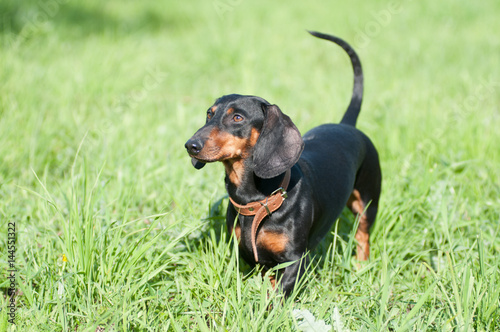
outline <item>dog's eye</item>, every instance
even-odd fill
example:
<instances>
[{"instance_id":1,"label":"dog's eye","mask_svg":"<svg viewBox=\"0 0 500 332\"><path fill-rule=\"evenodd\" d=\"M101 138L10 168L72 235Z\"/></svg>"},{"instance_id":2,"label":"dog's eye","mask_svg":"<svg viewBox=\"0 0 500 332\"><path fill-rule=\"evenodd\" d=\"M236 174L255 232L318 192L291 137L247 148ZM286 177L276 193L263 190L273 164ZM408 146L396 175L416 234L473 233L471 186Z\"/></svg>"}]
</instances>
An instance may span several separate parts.
<instances>
[{"instance_id":1,"label":"dog's eye","mask_svg":"<svg viewBox=\"0 0 500 332\"><path fill-rule=\"evenodd\" d=\"M233 119L235 122L239 122L243 120L244 119L241 115L237 114L236 113L233 117Z\"/></svg>"},{"instance_id":2,"label":"dog's eye","mask_svg":"<svg viewBox=\"0 0 500 332\"><path fill-rule=\"evenodd\" d=\"M207 113L207 119L211 119L213 115L212 111L210 110L208 110Z\"/></svg>"}]
</instances>

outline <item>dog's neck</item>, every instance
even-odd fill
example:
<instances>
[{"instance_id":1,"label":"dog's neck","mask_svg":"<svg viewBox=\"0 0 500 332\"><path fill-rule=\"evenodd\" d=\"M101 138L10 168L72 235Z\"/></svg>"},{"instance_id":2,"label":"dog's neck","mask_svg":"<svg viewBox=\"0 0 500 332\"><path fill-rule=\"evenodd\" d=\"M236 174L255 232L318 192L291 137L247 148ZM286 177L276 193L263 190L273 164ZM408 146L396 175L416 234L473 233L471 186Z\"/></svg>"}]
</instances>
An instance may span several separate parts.
<instances>
[{"instance_id":1,"label":"dog's neck","mask_svg":"<svg viewBox=\"0 0 500 332\"><path fill-rule=\"evenodd\" d=\"M251 161L241 159L236 161L223 161L226 171L225 183L227 192L232 199L239 204L246 204L250 202L261 200L269 195L279 187L285 173L279 175L273 178L267 179L260 178L256 176L252 167L251 166Z\"/></svg>"}]
</instances>

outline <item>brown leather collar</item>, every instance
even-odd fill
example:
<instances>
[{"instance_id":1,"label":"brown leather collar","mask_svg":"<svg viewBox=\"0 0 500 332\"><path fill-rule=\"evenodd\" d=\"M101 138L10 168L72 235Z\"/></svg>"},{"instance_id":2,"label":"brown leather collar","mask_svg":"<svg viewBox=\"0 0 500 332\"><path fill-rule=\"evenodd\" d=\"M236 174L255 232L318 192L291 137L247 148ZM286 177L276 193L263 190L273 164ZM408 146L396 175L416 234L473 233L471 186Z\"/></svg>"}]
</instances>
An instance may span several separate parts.
<instances>
[{"instance_id":1,"label":"brown leather collar","mask_svg":"<svg viewBox=\"0 0 500 332\"><path fill-rule=\"evenodd\" d=\"M229 198L238 213L247 216L255 216L252 222L251 232L251 243L255 261L258 262L258 257L256 245L256 238L259 225L266 215L271 216L271 214L279 208L287 197L286 191L290 182L291 172L289 168L285 173L285 175L278 189L261 201L256 201L243 205L237 204L230 196Z\"/></svg>"}]
</instances>

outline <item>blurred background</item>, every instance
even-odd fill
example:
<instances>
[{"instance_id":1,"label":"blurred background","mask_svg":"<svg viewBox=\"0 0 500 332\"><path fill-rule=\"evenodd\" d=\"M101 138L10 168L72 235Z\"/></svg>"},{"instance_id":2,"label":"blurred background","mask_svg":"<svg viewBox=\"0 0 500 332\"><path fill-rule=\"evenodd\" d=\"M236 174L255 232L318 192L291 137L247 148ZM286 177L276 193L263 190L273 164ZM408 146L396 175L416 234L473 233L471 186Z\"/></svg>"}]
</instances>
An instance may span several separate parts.
<instances>
[{"instance_id":1,"label":"blurred background","mask_svg":"<svg viewBox=\"0 0 500 332\"><path fill-rule=\"evenodd\" d=\"M500 1L383 1L292 1L282 2L231 0L190 1L0 0L0 210L3 220L17 221L17 253L20 285L18 319L20 326L67 330L78 325L92 328L112 321L126 329L142 329L156 319L177 317L173 308L169 316L164 309L184 301L173 281L193 272L188 262L202 256L203 247L197 247L213 224L207 223L208 207L225 195L222 165L210 165L199 172L193 169L184 148L185 141L204 123L206 109L220 96L230 93L258 95L277 105L292 118L302 133L323 122L339 122L349 102L352 88L352 68L342 48L309 36L306 29L337 35L351 44L360 56L365 74L365 95L357 126L371 137L379 151L385 179L379 220L393 220L376 227L375 234L382 235L401 218L412 224L384 237L389 251L403 260L438 245L440 236L426 242L420 237L443 213L443 206L454 207L447 220L474 220L461 235L473 240L480 230L488 234L493 258L498 251L499 158L500 50ZM141 316L139 300L151 280L162 280L147 292L164 291L165 302L157 303L159 316ZM129 260L135 242L150 243L128 269L115 267ZM149 265L159 270L124 295L122 286L149 271ZM89 286L94 282L124 306L98 300L102 292ZM111 225L119 225L119 232L104 242ZM171 251L162 254L165 243L172 243ZM6 288L6 275L1 275L0 286ZM416 246L398 242L398 237L405 239ZM136 318L122 319L123 311ZM113 312L104 318L102 312L111 308ZM156 229L168 229L156 238ZM152 232L140 237L145 228Z\"/></svg>"},{"instance_id":2,"label":"blurred background","mask_svg":"<svg viewBox=\"0 0 500 332\"><path fill-rule=\"evenodd\" d=\"M5 0L1 2L2 80L1 107L2 117L2 175L4 180L47 168L49 173L63 175L67 170L83 137L87 136L83 148L89 150L97 165L107 159L106 169L117 169L123 160L133 154L147 170L148 163L188 162L181 145L203 122L204 111L217 97L229 93L255 94L277 104L296 121L302 132L324 121L339 121L351 95L352 75L349 61L342 50L313 38L306 33L306 29L335 34L350 42L360 55L365 71L365 95L360 127L371 135L384 154L399 153L401 148L412 151L421 141L452 131L456 128L470 119L482 119L483 132L498 119L491 110L498 102L498 60L499 40L493 33L497 24L498 5L493 1L474 3L451 1L438 4L412 1L380 1L325 4L321 1L289 2L285 5L256 1L224 0L180 2L166 1L13 1ZM458 145L485 145L480 142L454 142ZM374 132L384 130L384 137Z\"/></svg>"}]
</instances>

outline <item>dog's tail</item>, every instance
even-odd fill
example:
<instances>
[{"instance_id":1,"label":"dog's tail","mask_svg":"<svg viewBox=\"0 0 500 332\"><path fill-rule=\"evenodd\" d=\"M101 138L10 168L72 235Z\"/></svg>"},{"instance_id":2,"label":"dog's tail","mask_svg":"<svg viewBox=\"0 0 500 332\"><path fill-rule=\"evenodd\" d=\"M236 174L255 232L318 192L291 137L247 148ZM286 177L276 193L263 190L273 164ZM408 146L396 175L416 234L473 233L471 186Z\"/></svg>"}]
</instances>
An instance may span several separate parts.
<instances>
[{"instance_id":1,"label":"dog's tail","mask_svg":"<svg viewBox=\"0 0 500 332\"><path fill-rule=\"evenodd\" d=\"M356 126L356 121L359 114L362 102L363 92L363 75L362 68L360 60L358 56L354 50L348 43L341 39L334 36L317 32L311 31L307 31L312 35L319 38L323 39L328 40L337 44L345 50L349 56L351 61L354 73L354 80L353 91L351 101L346 112L343 117L341 121L342 124L347 124L352 126Z\"/></svg>"}]
</instances>

